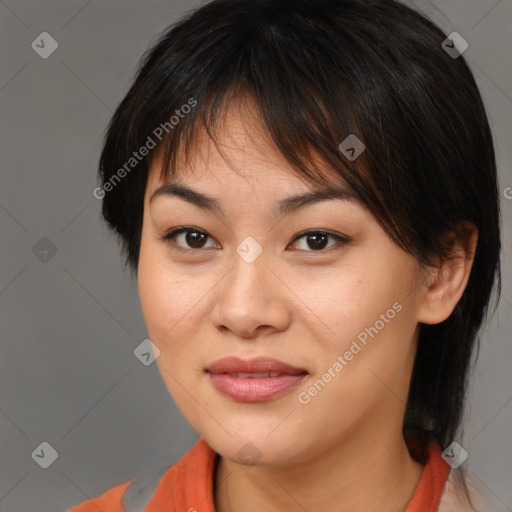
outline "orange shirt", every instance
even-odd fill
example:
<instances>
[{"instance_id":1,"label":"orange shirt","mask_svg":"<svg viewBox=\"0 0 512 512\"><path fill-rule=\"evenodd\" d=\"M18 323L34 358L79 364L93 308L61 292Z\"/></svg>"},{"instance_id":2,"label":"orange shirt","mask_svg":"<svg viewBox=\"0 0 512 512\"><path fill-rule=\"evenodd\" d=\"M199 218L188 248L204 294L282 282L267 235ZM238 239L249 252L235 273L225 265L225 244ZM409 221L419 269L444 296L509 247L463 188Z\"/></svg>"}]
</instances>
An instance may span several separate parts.
<instances>
[{"instance_id":1,"label":"orange shirt","mask_svg":"<svg viewBox=\"0 0 512 512\"><path fill-rule=\"evenodd\" d=\"M213 483L217 454L207 443L204 439L200 439L182 458L179 462L168 468L158 482L155 492L143 512L215 512L213 497ZM404 512L436 512L451 468L443 459L439 447L434 443L430 443L425 450L426 462L421 479L410 502ZM67 512L125 512L122 502L123 496L135 478L122 484L115 486L100 496L77 505Z\"/></svg>"}]
</instances>

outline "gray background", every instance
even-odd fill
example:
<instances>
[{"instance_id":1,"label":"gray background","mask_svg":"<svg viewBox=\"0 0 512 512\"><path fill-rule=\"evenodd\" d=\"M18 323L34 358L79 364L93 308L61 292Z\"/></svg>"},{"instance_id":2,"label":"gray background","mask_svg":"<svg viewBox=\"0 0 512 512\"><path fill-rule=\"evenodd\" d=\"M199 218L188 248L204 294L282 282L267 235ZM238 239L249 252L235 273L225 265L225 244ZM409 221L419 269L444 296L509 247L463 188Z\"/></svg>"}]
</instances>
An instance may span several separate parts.
<instances>
[{"instance_id":1,"label":"gray background","mask_svg":"<svg viewBox=\"0 0 512 512\"><path fill-rule=\"evenodd\" d=\"M170 398L155 365L144 367L132 352L146 336L135 282L121 268L117 242L100 221L100 202L91 195L96 183L96 169L102 138L108 120L128 88L140 56L163 29L200 2L182 1L8 1L0 2L0 131L1 166L0 199L0 331L2 335L0 368L0 509L4 512L52 512L65 509L122 482L155 465L177 461L198 439ZM449 0L432 3L418 0L415 4L448 32L457 31L470 43L464 55L471 66L484 97L495 136L501 183L504 227L504 293L498 311L483 334L483 342L471 386L463 446L470 455L464 466L512 511L512 386L511 359L512 305L510 264L512 209L512 184L511 161L512 105L511 40L512 0ZM59 47L48 59L42 59L30 45L45 30L57 40ZM58 459L47 469L42 469L30 455L45 440L58 452ZM58 251L42 262L34 253L34 246L46 236Z\"/></svg>"}]
</instances>

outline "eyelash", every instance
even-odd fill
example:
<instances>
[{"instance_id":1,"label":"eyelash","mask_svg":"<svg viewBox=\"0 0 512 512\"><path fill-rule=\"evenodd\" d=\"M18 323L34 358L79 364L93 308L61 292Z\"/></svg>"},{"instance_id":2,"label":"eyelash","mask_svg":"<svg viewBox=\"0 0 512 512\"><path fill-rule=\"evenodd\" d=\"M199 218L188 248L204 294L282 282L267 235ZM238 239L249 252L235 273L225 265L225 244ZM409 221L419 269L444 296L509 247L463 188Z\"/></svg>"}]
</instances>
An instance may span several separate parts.
<instances>
[{"instance_id":1,"label":"eyelash","mask_svg":"<svg viewBox=\"0 0 512 512\"><path fill-rule=\"evenodd\" d=\"M161 236L156 237L160 240L172 246L171 248L180 252L187 253L198 251L203 251L206 249L197 249L191 248L185 249L176 245L172 240L174 238L180 234L188 232L194 232L206 235L207 237L212 238L207 232L192 226L182 226L184 227L177 228L165 233ZM312 234L316 234L329 236L342 246L352 241L347 237L326 231L320 230L310 230L298 234L292 241L292 244L298 240ZM328 253L337 248L333 246L327 249L321 249L317 251L311 250L302 252L315 253Z\"/></svg>"}]
</instances>

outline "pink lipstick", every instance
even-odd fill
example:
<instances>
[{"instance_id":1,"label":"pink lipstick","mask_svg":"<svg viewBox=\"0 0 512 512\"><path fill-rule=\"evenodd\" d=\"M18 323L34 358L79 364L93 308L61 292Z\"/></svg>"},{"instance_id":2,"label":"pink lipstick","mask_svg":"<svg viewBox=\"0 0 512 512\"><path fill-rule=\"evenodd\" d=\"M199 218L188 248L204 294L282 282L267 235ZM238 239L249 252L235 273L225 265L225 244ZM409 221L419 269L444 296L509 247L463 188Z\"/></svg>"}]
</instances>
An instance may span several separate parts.
<instances>
[{"instance_id":1,"label":"pink lipstick","mask_svg":"<svg viewBox=\"0 0 512 512\"><path fill-rule=\"evenodd\" d=\"M209 374L213 384L219 392L237 401L244 402L258 402L267 401L278 397L298 385L308 373L305 369L298 368L272 358L261 357L246 361L233 356L219 360L210 365L206 370Z\"/></svg>"}]
</instances>

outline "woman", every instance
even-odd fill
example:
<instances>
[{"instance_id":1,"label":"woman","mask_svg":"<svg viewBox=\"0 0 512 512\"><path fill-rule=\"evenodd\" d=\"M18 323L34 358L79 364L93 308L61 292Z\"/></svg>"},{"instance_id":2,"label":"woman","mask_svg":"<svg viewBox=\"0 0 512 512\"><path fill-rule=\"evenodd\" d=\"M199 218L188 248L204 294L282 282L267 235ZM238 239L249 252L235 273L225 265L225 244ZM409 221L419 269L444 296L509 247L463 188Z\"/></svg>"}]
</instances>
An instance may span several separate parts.
<instances>
[{"instance_id":1,"label":"woman","mask_svg":"<svg viewBox=\"0 0 512 512\"><path fill-rule=\"evenodd\" d=\"M125 510L210 512L324 510L397 512L481 510L480 498L461 473L465 450L457 441L470 357L496 281L499 286L499 204L492 138L480 94L462 55L461 36L447 36L420 14L394 0L213 0L171 27L145 57L134 83L112 118L100 159L101 184L94 194L103 199L103 216L120 238L128 265L136 275L143 312L163 380L180 410L202 438L178 463L121 484L74 508L72 512Z\"/></svg>"}]
</instances>

